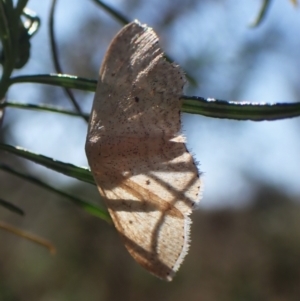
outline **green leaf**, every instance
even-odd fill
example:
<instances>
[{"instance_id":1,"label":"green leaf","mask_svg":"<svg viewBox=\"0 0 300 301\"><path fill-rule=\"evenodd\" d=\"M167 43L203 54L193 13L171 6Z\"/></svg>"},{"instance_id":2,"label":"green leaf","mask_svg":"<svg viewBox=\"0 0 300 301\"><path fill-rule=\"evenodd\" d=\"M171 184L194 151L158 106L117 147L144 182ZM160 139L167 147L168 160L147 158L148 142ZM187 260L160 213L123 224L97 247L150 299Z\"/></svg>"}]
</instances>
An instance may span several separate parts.
<instances>
[{"instance_id":1,"label":"green leaf","mask_svg":"<svg viewBox=\"0 0 300 301\"><path fill-rule=\"evenodd\" d=\"M212 99L205 99L201 97L182 96L183 102L182 111L187 113L204 115L205 116L217 118L224 118L238 120L250 120L254 121L275 120L290 118L300 116L300 102L292 103L276 103L272 104L266 103L257 103L243 102L227 101Z\"/></svg>"},{"instance_id":2,"label":"green leaf","mask_svg":"<svg viewBox=\"0 0 300 301\"><path fill-rule=\"evenodd\" d=\"M65 110L65 109L49 105L43 104L39 105L35 104L24 103L12 102L7 102L7 101L3 103L0 103L0 121L1 119L1 109L7 107L15 108L19 109L32 110L48 112L52 112L76 117L81 117L81 114L73 111ZM90 114L84 114L85 117L88 118Z\"/></svg>"},{"instance_id":3,"label":"green leaf","mask_svg":"<svg viewBox=\"0 0 300 301\"><path fill-rule=\"evenodd\" d=\"M97 82L96 80L81 78L77 76L70 75L64 74L42 74L40 75L31 75L12 77L10 80L10 85L17 83L37 83L58 86L67 88L78 89L88 91L95 92L96 88Z\"/></svg>"},{"instance_id":4,"label":"green leaf","mask_svg":"<svg viewBox=\"0 0 300 301\"><path fill-rule=\"evenodd\" d=\"M90 214L102 219L106 221L107 222L111 223L111 221L110 216L106 210L87 201L83 200L80 198L73 196L54 187L30 175L17 171L14 169L4 164L0 164L0 169L10 173L16 176L41 187L62 196L69 199L72 203L80 207Z\"/></svg>"},{"instance_id":5,"label":"green leaf","mask_svg":"<svg viewBox=\"0 0 300 301\"><path fill-rule=\"evenodd\" d=\"M89 169L83 167L79 167L69 163L65 163L42 155L31 152L20 147L16 147L6 144L0 143L0 150L3 150L36 163L43 166L51 169L58 172L85 182L95 185L93 177Z\"/></svg>"},{"instance_id":6,"label":"green leaf","mask_svg":"<svg viewBox=\"0 0 300 301\"><path fill-rule=\"evenodd\" d=\"M224 118L236 120L250 120L255 121L276 120L300 116L300 102L292 103L261 103L241 102L218 100L210 98L206 99L201 97L189 96L182 95L181 99L183 100L182 111L186 113L197 114L209 117L218 118ZM25 82L35 82L54 85L57 85L90 91L94 92L96 88L97 83L95 80L91 80L69 75L52 74L53 75L23 76L12 78L10 83Z\"/></svg>"}]
</instances>

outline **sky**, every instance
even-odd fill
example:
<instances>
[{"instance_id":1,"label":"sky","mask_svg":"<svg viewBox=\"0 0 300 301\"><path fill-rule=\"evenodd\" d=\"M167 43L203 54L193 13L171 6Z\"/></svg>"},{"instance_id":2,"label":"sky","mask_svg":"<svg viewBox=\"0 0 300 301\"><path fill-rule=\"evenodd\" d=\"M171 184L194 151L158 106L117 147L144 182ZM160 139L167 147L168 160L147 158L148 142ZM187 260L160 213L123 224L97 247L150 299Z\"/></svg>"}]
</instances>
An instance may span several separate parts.
<instances>
[{"instance_id":1,"label":"sky","mask_svg":"<svg viewBox=\"0 0 300 301\"><path fill-rule=\"evenodd\" d=\"M246 100L256 102L292 102L299 101L299 87L300 11L287 0L273 1L265 21L256 29L249 28L249 24L254 20L262 1L230 0L197 2L191 9L181 12L171 26L164 27L160 26L164 13L170 8L169 1L146 1L129 10L126 1L118 1L106 1L130 18L136 18L154 28L160 37L162 47L179 64L199 80L199 86L188 86L184 94L232 100ZM253 195L253 179L275 185L291 195L300 195L300 159L299 118L272 122L262 122L219 120L197 115L182 114L183 132L187 139L189 149L199 163L204 185L201 208L239 207L248 203ZM82 119L46 113L29 112L11 109L7 111L6 122L14 120L8 143L21 146L33 151L67 162L82 166L87 166L84 148L86 133L86 125ZM80 31L84 18L100 18L104 24L112 25L105 37L96 32L93 43L99 41L99 48L92 49L91 55L95 56L95 74L91 74L89 78L95 78L105 50L109 42L121 27L118 23L90 1L58 0L55 28L59 47L66 47L66 42L70 36L78 36L78 47L88 47L89 39ZM47 21L50 1L30 0L27 6L39 14L42 20L41 28L32 41L32 56L26 67L15 74L42 74L54 72L47 33ZM9 100L32 103L44 102L42 92L47 94L47 99L53 97L53 103L64 97L64 93L51 87L44 90L39 86L21 84L12 88L9 94ZM68 184L70 180L61 175L37 166L32 166L33 175L41 173L54 185ZM89 112L94 94L83 95L82 104L85 111ZM65 107L71 108L69 104L64 100Z\"/></svg>"}]
</instances>

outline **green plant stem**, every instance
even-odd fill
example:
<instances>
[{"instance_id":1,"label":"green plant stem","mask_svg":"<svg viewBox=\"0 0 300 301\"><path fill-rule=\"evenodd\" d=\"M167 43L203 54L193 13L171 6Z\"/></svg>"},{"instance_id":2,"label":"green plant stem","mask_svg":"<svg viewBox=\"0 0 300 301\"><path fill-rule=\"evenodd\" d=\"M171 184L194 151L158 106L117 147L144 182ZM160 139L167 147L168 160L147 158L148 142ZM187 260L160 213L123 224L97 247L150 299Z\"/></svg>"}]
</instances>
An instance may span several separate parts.
<instances>
[{"instance_id":1,"label":"green plant stem","mask_svg":"<svg viewBox=\"0 0 300 301\"><path fill-rule=\"evenodd\" d=\"M102 8L107 12L117 19L117 20L123 24L127 24L131 21L130 20L115 9L112 8L112 7L100 0L93 0L93 2L94 2Z\"/></svg>"},{"instance_id":2,"label":"green plant stem","mask_svg":"<svg viewBox=\"0 0 300 301\"><path fill-rule=\"evenodd\" d=\"M20 19L21 14L22 14L24 9L27 4L28 0L18 0L17 3L16 7L14 11L15 12L15 16L16 20Z\"/></svg>"},{"instance_id":3,"label":"green plant stem","mask_svg":"<svg viewBox=\"0 0 300 301\"><path fill-rule=\"evenodd\" d=\"M49 32L51 48L52 58L54 63L55 69L57 73L63 73L61 65L59 61L58 49L55 37L54 28L54 13L57 1L58 0L52 0L50 11L49 22ZM81 108L77 102L73 93L69 88L65 87L64 86L64 90L73 105L75 109L83 119L87 122L88 122L88 118L83 114Z\"/></svg>"},{"instance_id":4,"label":"green plant stem","mask_svg":"<svg viewBox=\"0 0 300 301\"><path fill-rule=\"evenodd\" d=\"M24 211L15 205L11 203L4 200L0 199L0 206L4 207L9 210L20 215L24 215ZM1 165L0 163L0 167L1 169Z\"/></svg>"},{"instance_id":5,"label":"green plant stem","mask_svg":"<svg viewBox=\"0 0 300 301\"><path fill-rule=\"evenodd\" d=\"M3 53L5 60L3 66L2 74L0 82L0 100L4 98L9 86L9 78L12 72L15 60L14 56L15 52L13 45L13 41L12 37L9 23L8 18L14 19L13 8L13 4L11 0L6 2L0 1L0 37L2 44L3 49Z\"/></svg>"},{"instance_id":6,"label":"green plant stem","mask_svg":"<svg viewBox=\"0 0 300 301\"><path fill-rule=\"evenodd\" d=\"M270 6L271 2L271 0L264 0L259 12L256 18L252 24L250 24L250 27L257 27L263 20L266 15L267 12Z\"/></svg>"}]
</instances>

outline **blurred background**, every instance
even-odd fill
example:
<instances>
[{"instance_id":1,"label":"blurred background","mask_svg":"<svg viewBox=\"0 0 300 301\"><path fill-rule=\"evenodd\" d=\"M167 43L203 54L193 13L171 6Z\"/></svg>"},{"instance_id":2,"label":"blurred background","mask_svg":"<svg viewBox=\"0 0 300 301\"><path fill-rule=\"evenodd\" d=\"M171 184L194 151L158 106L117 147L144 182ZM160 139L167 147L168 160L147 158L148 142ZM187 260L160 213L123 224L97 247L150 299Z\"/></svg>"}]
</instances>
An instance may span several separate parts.
<instances>
[{"instance_id":1,"label":"blurred background","mask_svg":"<svg viewBox=\"0 0 300 301\"><path fill-rule=\"evenodd\" d=\"M203 174L204 189L201 204L193 214L192 239L190 251L172 283L166 283L151 276L135 263L123 246L114 228L101 220L87 214L64 199L6 173L0 170L0 197L23 208L27 215L20 217L0 207L0 220L50 240L58 250L54 257L44 249L2 230L0 234L0 300L10 301L21 300L183 300L300 300L300 159L299 118L269 122L234 121L209 118L183 113L183 132L187 137L189 150L193 153ZM256 102L299 102L300 86L300 10L287 0L273 1L263 23L254 29L249 26L257 16L263 1L204 0L200 1L159 0L117 0L105 1L131 19L136 19L153 27L159 36L162 48L190 75L195 78L197 85L188 84L184 94L230 100L244 100ZM100 65L107 47L122 25L92 1L59 0L55 14L55 31L64 73L97 79ZM84 148L87 125L82 119L49 113L7 109L0 134L0 142L20 146L56 159L82 166L87 166ZM51 57L48 22L51 1L30 0L27 6L41 17L42 23L39 32L32 39L31 58L26 67L13 75L55 73ZM59 188L99 204L100 200L96 188L1 152L1 161L33 175ZM12 87L8 95L8 100L29 103L45 103L73 109L62 88L33 84L19 84ZM93 93L73 91L84 112L89 112L93 101Z\"/></svg>"}]
</instances>

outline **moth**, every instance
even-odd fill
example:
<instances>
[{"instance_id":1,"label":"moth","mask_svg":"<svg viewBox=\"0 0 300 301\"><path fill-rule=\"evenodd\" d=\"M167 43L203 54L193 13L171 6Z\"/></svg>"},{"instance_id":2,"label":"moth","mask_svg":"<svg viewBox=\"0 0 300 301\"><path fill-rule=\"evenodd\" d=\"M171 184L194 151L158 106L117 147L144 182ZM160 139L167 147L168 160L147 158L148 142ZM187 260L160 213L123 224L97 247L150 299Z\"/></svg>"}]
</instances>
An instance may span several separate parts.
<instances>
[{"instance_id":1,"label":"moth","mask_svg":"<svg viewBox=\"0 0 300 301\"><path fill-rule=\"evenodd\" d=\"M184 137L180 133L181 126L180 115L182 102L180 98L183 93L185 77L180 67L167 61L158 43L158 37L151 28L134 21L124 27L113 39L107 51L100 69L98 82L89 123L85 149L91 170L99 191L106 204L114 224L130 254L144 268L159 278L170 281L179 267L188 251L190 240L189 236L191 220L189 216L195 204L199 201L200 183L200 175L192 156L187 150Z\"/></svg>"}]
</instances>

